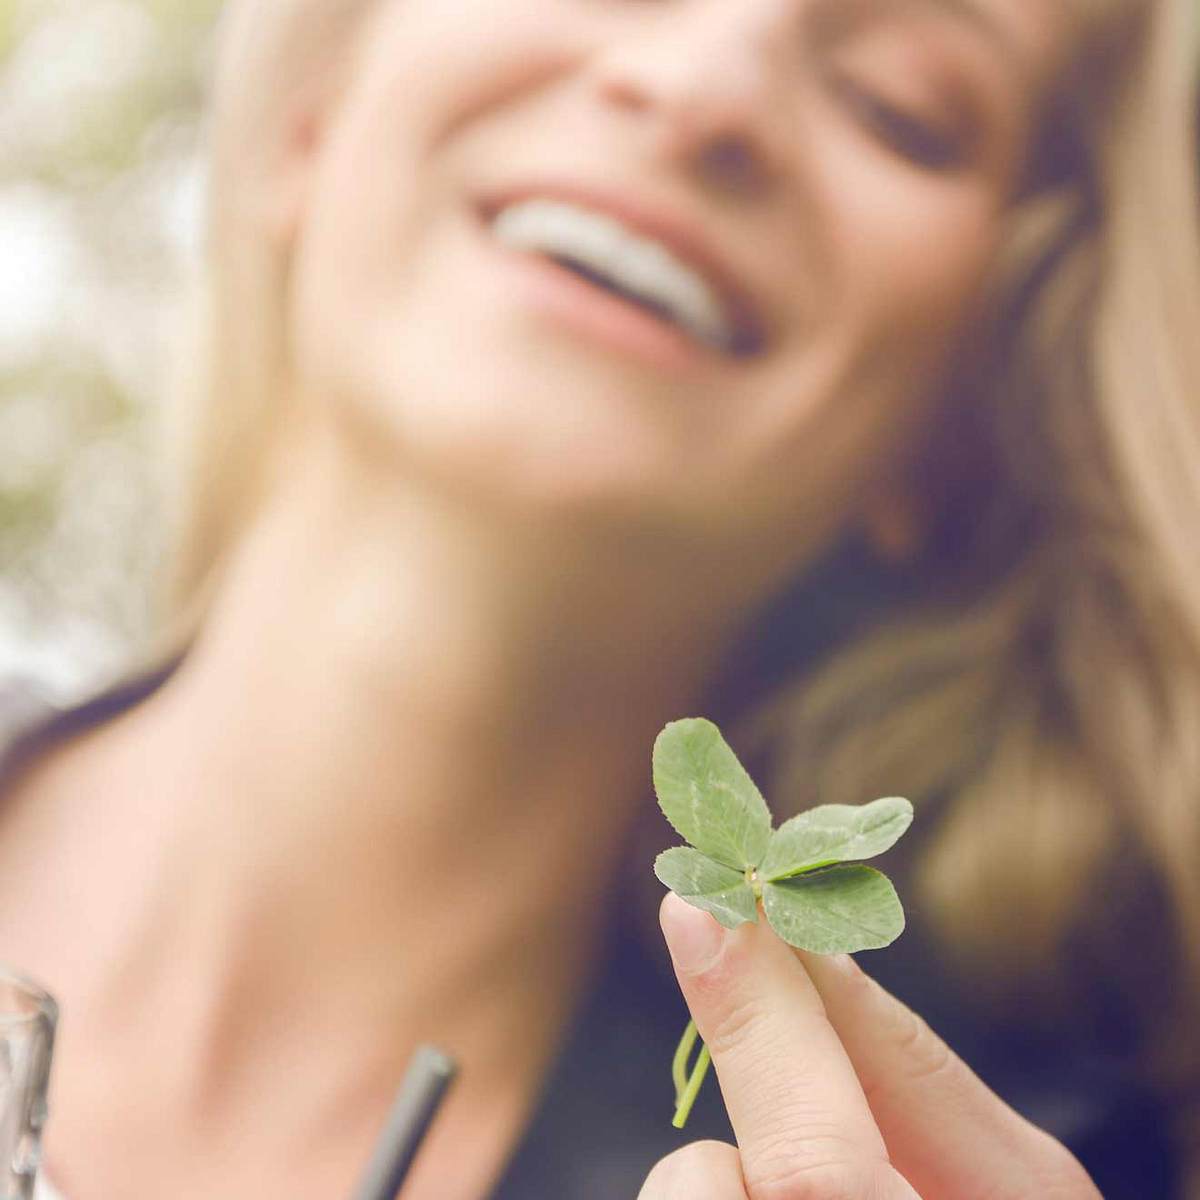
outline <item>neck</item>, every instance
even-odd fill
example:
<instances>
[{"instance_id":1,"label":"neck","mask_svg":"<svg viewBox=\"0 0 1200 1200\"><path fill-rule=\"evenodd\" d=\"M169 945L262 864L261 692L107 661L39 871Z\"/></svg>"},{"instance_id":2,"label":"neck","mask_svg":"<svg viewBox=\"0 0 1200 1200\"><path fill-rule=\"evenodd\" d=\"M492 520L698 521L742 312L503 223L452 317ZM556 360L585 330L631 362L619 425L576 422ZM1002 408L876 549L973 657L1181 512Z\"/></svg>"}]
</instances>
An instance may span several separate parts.
<instances>
[{"instance_id":1,"label":"neck","mask_svg":"<svg viewBox=\"0 0 1200 1200\"><path fill-rule=\"evenodd\" d=\"M472 1058L477 1077L510 1075L517 1047L549 1046L540 1032L559 1026L601 932L599 920L631 822L652 804L648 763L654 736L666 721L692 712L749 594L728 583L738 572L664 538L634 548L630 534L507 521L369 477L330 440L310 438L285 455L279 483L239 548L202 635L175 677L115 731L118 778L127 797L157 796L153 817L126 805L156 868L147 877L118 976L146 981L144 961L168 947L188 946L197 977L177 989L206 997L195 1023L231 1058L238 1035L255 1036L252 1010L320 992L313 979L335 979L377 1061L385 1062L388 1036L402 1058L417 1037L439 1041Z\"/></svg>"}]
</instances>

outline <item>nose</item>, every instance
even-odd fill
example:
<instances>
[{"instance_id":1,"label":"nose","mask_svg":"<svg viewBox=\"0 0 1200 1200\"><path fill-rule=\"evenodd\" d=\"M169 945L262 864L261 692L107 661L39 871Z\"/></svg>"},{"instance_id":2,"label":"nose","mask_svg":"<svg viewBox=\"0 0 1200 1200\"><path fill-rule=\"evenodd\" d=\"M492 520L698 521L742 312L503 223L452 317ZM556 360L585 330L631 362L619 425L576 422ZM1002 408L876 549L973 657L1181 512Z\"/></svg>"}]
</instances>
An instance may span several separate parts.
<instances>
[{"instance_id":1,"label":"nose","mask_svg":"<svg viewBox=\"0 0 1200 1200\"><path fill-rule=\"evenodd\" d=\"M692 169L711 186L742 195L761 195L776 183L785 167L791 111L779 93L785 70L795 70L793 49L797 44L798 0L692 0L652 13L634 36L620 36L598 56L593 74L603 100L642 120L657 153Z\"/></svg>"}]
</instances>

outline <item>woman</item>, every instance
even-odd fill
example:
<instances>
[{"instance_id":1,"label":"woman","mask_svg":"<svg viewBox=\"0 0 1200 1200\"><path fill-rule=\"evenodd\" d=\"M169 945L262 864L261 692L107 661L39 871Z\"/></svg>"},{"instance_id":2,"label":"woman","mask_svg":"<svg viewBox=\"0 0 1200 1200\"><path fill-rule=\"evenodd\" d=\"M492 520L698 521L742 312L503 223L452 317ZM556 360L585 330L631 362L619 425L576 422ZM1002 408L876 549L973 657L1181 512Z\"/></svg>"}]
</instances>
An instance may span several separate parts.
<instances>
[{"instance_id":1,"label":"woman","mask_svg":"<svg viewBox=\"0 0 1200 1200\"><path fill-rule=\"evenodd\" d=\"M1053 1012L1058 981L1137 991L1118 923L1139 895L1162 919L1162 939L1137 926L1147 963L1161 940L1167 966L1121 1069L1141 1071L1175 1115L1196 1079L1181 1017L1194 1002L1196 800L1200 614L1195 598L1197 227L1192 171L1194 16L1186 1L932 0L569 0L240 0L227 12L214 88L209 297L176 560L163 669L42 730L10 774L0 838L2 956L48 982L63 1004L46 1172L68 1198L344 1196L361 1168L406 1059L421 1039L453 1049L464 1073L405 1196L626 1194L665 1151L668 1095L642 1096L672 1049L655 1036L637 1057L603 1044L583 1071L560 1054L572 1013L589 990L610 1010L578 1026L593 1042L618 1024L635 976L596 969L611 922L651 860L628 846L648 808L648 748L666 720L706 711L770 759L773 803L912 794L923 838L908 887L918 976L957 956L957 1003L991 999L1016 1024ZM887 996L838 963L800 962L758 929L739 930L714 959L711 924L669 904L662 915L682 985L715 1060L742 1152L704 1144L654 1168L644 1197L1095 1195L1075 1160L992 1096ZM819 629L813 572L868 545L873 568L853 617ZM771 673L795 612L812 628L786 687ZM1021 1106L1069 1133L1042 1090ZM1113 883L1094 905L1094 871Z\"/></svg>"}]
</instances>

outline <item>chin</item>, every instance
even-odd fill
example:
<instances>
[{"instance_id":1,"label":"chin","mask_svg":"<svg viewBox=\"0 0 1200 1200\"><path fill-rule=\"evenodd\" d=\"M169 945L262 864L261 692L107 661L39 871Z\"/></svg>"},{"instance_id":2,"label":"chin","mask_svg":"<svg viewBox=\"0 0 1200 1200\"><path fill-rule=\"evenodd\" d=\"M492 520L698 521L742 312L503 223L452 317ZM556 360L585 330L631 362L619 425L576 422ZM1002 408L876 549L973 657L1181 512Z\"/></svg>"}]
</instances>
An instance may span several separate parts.
<instances>
[{"instance_id":1,"label":"chin","mask_svg":"<svg viewBox=\"0 0 1200 1200\"><path fill-rule=\"evenodd\" d=\"M656 406L601 361L594 370L576 347L539 344L502 329L471 338L463 328L441 321L405 324L376 336L374 350L347 357L362 368L352 377L341 371L335 417L378 463L383 448L399 474L515 518L628 524L652 520L676 507L671 497L688 470L681 456L686 445L677 422L655 419Z\"/></svg>"},{"instance_id":2,"label":"chin","mask_svg":"<svg viewBox=\"0 0 1200 1200\"><path fill-rule=\"evenodd\" d=\"M492 385L447 389L447 373L438 373L439 388L420 388L413 373L405 373L402 392L398 383L339 400L335 420L353 454L361 454L377 470L381 461L401 479L478 509L489 517L579 528L640 525L671 510L671 482L679 473L662 449L631 423L596 411L603 406L547 388L545 380L531 380L526 387Z\"/></svg>"}]
</instances>

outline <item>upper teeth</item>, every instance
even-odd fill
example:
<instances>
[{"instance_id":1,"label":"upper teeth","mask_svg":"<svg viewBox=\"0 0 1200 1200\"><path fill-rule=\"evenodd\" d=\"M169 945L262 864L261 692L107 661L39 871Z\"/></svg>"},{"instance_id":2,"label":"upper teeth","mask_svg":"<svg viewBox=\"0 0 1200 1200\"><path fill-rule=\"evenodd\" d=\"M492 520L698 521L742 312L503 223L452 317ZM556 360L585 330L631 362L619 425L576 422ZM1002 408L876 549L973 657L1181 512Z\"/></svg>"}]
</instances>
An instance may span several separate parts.
<instances>
[{"instance_id":1,"label":"upper teeth","mask_svg":"<svg viewBox=\"0 0 1200 1200\"><path fill-rule=\"evenodd\" d=\"M619 288L660 308L697 339L723 350L732 350L737 335L722 303L706 281L659 242L634 233L616 219L570 203L544 199L534 199L513 204L500 212L493 224L494 233L504 244L567 259L592 271Z\"/></svg>"}]
</instances>

